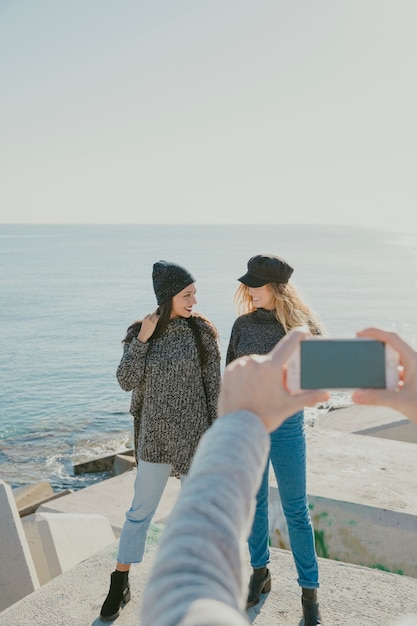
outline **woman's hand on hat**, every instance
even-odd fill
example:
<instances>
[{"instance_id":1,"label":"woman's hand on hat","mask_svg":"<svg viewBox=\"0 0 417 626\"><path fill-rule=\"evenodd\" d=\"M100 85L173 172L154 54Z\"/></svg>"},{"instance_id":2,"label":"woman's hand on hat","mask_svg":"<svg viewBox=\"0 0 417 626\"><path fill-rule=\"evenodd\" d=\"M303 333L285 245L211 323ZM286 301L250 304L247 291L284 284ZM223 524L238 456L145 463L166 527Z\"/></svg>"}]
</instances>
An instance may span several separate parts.
<instances>
[{"instance_id":1,"label":"woman's hand on hat","mask_svg":"<svg viewBox=\"0 0 417 626\"><path fill-rule=\"evenodd\" d=\"M400 355L400 382L398 390L382 389L357 389L352 394L352 399L354 403L364 405L375 405L386 406L399 411L411 420L417 423L417 352L396 333L378 328L367 328L357 333L358 336L379 340L392 346Z\"/></svg>"},{"instance_id":2,"label":"woman's hand on hat","mask_svg":"<svg viewBox=\"0 0 417 626\"><path fill-rule=\"evenodd\" d=\"M150 314L149 314L144 317L142 323L137 339L139 341L142 343L146 343L154 332L159 319L159 315L155 312Z\"/></svg>"},{"instance_id":3,"label":"woman's hand on hat","mask_svg":"<svg viewBox=\"0 0 417 626\"><path fill-rule=\"evenodd\" d=\"M308 337L309 333L303 329L298 328L290 331L275 347L268 355L253 355L239 358L228 365L225 370L219 398L218 409L219 416L239 410L248 410L258 415L268 432L275 430L287 417L304 408L329 399L328 392L321 390L308 391L295 395L290 394L285 386L285 364L302 339Z\"/></svg>"}]
</instances>

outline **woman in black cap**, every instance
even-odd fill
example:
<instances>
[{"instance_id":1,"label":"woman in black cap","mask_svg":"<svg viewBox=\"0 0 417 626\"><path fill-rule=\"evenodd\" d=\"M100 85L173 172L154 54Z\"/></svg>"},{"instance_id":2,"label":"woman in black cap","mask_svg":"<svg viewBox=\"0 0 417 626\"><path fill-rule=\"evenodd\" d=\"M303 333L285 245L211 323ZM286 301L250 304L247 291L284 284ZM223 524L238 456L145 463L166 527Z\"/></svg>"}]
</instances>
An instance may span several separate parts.
<instances>
[{"instance_id":1,"label":"woman in black cap","mask_svg":"<svg viewBox=\"0 0 417 626\"><path fill-rule=\"evenodd\" d=\"M294 270L285 259L269 254L261 254L253 257L248 261L246 274L238 279L241 283L236 292L236 301L240 315L235 321L231 333L226 359L226 364L241 356L252 354L266 354L295 326L307 326L312 334L321 334L320 321L300 297L293 285L288 282ZM306 487L306 446L304 428L304 411L290 416L271 436L270 460L277 480L282 506L287 522L291 547L298 575L298 583L302 590L302 607L304 618L304 626L314 626L321 623L316 591L319 586L318 564L314 541L314 534L308 507ZM269 459L258 494L254 521L248 542L253 572L250 579L247 608L257 605L262 593L270 592L271 586L271 576L267 566L270 560L268 506L269 484Z\"/></svg>"},{"instance_id":2,"label":"woman in black cap","mask_svg":"<svg viewBox=\"0 0 417 626\"><path fill-rule=\"evenodd\" d=\"M137 468L133 500L120 536L116 569L111 575L110 589L101 609L100 618L105 621L113 620L130 598L128 575L131 563L142 562L148 529L168 479L173 471L183 477L187 474L199 440L216 417L220 378L220 356L218 334L214 325L205 317L192 311L196 301L195 279L186 269L177 264L161 260L154 264L152 278L158 309L130 326L123 341L123 355L117 370L118 381L123 390L132 392L130 411L134 418Z\"/></svg>"}]
</instances>

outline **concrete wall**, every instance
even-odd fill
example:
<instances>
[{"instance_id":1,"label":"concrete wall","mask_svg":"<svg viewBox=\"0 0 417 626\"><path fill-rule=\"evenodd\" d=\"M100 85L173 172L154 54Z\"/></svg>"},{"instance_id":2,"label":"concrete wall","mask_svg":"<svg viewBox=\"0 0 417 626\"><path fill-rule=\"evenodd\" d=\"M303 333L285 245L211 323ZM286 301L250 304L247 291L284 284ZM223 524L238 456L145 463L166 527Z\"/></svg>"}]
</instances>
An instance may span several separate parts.
<instances>
[{"instance_id":1,"label":"concrete wall","mask_svg":"<svg viewBox=\"0 0 417 626\"><path fill-rule=\"evenodd\" d=\"M15 501L12 490L9 485L0 480L0 609L2 611L22 598L40 588L39 581Z\"/></svg>"},{"instance_id":2,"label":"concrete wall","mask_svg":"<svg viewBox=\"0 0 417 626\"><path fill-rule=\"evenodd\" d=\"M309 495L310 511L315 534L317 556L369 567L417 578L417 516L405 513L317 496ZM270 485L270 528L271 546L290 550L287 525L282 509L277 487Z\"/></svg>"}]
</instances>

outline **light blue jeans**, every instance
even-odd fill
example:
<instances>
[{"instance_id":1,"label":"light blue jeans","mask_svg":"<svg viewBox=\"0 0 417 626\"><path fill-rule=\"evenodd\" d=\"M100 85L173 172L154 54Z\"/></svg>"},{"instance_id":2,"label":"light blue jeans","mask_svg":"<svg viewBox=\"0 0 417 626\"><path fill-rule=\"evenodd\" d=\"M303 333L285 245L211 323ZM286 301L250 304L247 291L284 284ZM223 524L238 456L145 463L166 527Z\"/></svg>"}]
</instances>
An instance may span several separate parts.
<instances>
[{"instance_id":1,"label":"light blue jeans","mask_svg":"<svg viewBox=\"0 0 417 626\"><path fill-rule=\"evenodd\" d=\"M151 463L139 460L134 486L134 494L131 506L127 513L120 537L117 562L127 564L142 562L146 544L147 533L152 519L159 503L172 470L172 465L168 464ZM184 477L180 477L182 482Z\"/></svg>"},{"instance_id":2,"label":"light blue jeans","mask_svg":"<svg viewBox=\"0 0 417 626\"><path fill-rule=\"evenodd\" d=\"M315 550L314 533L309 512L306 488L306 446L304 428L304 412L300 411L289 418L270 435L271 441L270 457L265 470L257 497L256 510L252 529L248 541L252 568L258 568L266 566L270 562L268 505L269 495L269 460L272 465L277 482L283 510L287 523L291 548L298 575L298 583L300 587L309 588L319 588L317 555Z\"/></svg>"}]
</instances>

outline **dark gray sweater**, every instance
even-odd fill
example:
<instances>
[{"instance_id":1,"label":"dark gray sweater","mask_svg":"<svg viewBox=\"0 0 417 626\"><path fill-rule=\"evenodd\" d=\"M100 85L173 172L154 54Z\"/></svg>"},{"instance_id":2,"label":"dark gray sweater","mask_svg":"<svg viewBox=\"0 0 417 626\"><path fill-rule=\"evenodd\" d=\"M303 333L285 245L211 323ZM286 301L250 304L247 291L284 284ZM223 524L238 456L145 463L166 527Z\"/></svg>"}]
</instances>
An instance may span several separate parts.
<instances>
[{"instance_id":1,"label":"dark gray sweater","mask_svg":"<svg viewBox=\"0 0 417 626\"><path fill-rule=\"evenodd\" d=\"M234 323L232 329L226 357L226 364L227 364L239 357L251 354L267 354L285 335L285 331L282 325L276 318L275 311L271 311L263 309L256 309L255 311L239 316Z\"/></svg>"},{"instance_id":2,"label":"dark gray sweater","mask_svg":"<svg viewBox=\"0 0 417 626\"><path fill-rule=\"evenodd\" d=\"M187 474L198 443L202 435L212 423L216 416L220 379L220 354L218 341L211 326L196 314L202 339L208 356L202 369L193 332L184 318L170 320L167 328L161 336L146 343L141 343L135 338L124 344L124 352L117 370L117 379L122 389L132 392L130 411L134 418L138 434L137 457L145 461L156 463L170 463L179 474Z\"/></svg>"}]
</instances>

